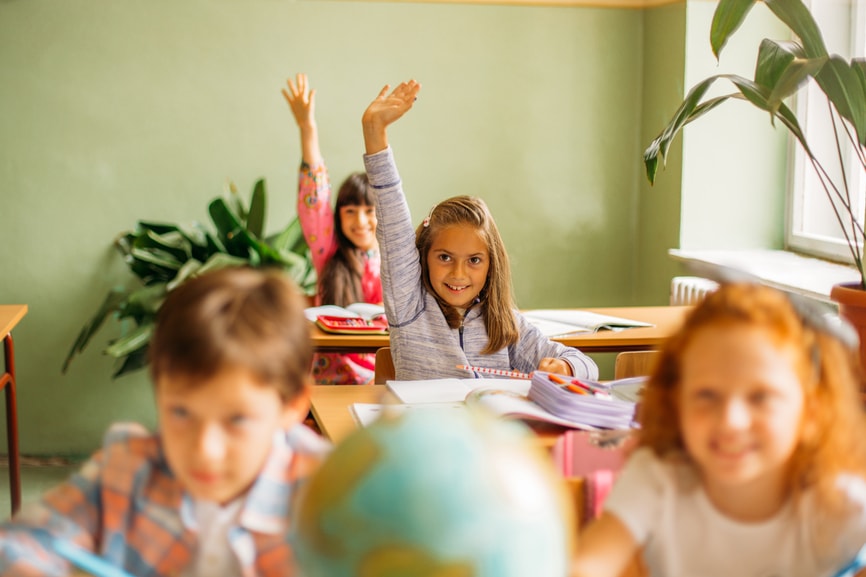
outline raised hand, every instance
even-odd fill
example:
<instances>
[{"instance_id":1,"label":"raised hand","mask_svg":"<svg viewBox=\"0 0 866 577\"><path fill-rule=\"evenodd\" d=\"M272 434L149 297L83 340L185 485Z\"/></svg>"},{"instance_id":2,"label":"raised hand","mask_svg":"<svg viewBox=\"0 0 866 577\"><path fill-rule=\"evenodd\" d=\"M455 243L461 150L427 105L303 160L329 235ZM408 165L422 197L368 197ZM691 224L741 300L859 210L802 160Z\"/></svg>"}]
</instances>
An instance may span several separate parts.
<instances>
[{"instance_id":1,"label":"raised hand","mask_svg":"<svg viewBox=\"0 0 866 577\"><path fill-rule=\"evenodd\" d=\"M300 73L296 75L296 83L293 83L291 78L287 80L287 88L282 88L282 93L288 104L299 127L303 128L307 126L315 125L315 90L310 88L306 74Z\"/></svg>"},{"instance_id":2,"label":"raised hand","mask_svg":"<svg viewBox=\"0 0 866 577\"><path fill-rule=\"evenodd\" d=\"M296 75L296 82L293 83L291 77L287 81L287 87L282 89L282 93L290 108L300 131L302 154L303 160L310 165L318 164L322 159L318 138L317 126L315 119L315 90L310 88L306 74L300 73Z\"/></svg>"},{"instance_id":3,"label":"raised hand","mask_svg":"<svg viewBox=\"0 0 866 577\"><path fill-rule=\"evenodd\" d=\"M414 79L400 84L389 94L390 86L386 85L366 109L362 117L362 123L367 154L372 154L387 148L387 126L399 119L413 106L421 87Z\"/></svg>"}]
</instances>

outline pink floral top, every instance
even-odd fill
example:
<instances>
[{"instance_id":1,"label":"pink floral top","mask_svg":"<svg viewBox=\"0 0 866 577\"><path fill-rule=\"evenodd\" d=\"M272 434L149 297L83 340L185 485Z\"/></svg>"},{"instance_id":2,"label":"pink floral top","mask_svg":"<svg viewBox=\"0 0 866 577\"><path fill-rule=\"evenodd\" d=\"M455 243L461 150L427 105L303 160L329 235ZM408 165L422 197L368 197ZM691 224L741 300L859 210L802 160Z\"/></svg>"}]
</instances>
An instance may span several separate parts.
<instances>
[{"instance_id":1,"label":"pink floral top","mask_svg":"<svg viewBox=\"0 0 866 577\"><path fill-rule=\"evenodd\" d=\"M299 173L297 212L304 236L311 250L313 264L320 278L327 262L335 253L337 249L333 210L330 204L331 189L327 169L323 163L312 166L302 162ZM373 382L375 354L348 354L324 353L314 355L313 374L316 384L365 384ZM364 271L362 277L362 291L365 303L381 303L383 298L380 277L380 256L378 251L368 251L364 258ZM321 304L321 296L317 295L315 304Z\"/></svg>"}]
</instances>

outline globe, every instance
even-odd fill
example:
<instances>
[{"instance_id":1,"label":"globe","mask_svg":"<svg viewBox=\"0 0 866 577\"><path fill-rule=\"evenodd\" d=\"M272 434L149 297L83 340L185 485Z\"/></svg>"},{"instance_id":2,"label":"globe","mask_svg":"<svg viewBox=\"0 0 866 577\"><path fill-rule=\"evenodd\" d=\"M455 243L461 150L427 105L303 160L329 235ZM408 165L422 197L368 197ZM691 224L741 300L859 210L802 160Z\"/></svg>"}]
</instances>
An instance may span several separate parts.
<instances>
[{"instance_id":1,"label":"globe","mask_svg":"<svg viewBox=\"0 0 866 577\"><path fill-rule=\"evenodd\" d=\"M366 428L359 429L339 444L305 486L297 510L294 543L297 561L307 577L560 577L567 575L574 517L561 479L528 428L517 422L500 420L483 413L465 410L410 409L399 415L385 415Z\"/></svg>"}]
</instances>

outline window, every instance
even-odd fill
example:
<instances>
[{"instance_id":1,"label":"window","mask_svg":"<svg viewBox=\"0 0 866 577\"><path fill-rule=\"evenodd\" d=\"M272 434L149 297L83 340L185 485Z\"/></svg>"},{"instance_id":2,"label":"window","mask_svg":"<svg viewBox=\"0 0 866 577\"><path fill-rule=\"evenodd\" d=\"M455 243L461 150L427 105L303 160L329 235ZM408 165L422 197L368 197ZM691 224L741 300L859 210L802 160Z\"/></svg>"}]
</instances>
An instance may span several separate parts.
<instances>
[{"instance_id":1,"label":"window","mask_svg":"<svg viewBox=\"0 0 866 577\"><path fill-rule=\"evenodd\" d=\"M813 168L807 161L799 143L792 137L789 209L787 241L790 248L815 255L848 262L852 261L841 227ZM798 93L795 106L798 118L814 153L836 182L841 182L842 169L847 177L861 220L866 209L866 180L862 166L852 146L843 149L844 166L840 168L827 100L814 82L810 81L808 86ZM849 60L852 56L863 57L866 53L866 0L806 0L822 31L829 52L838 54Z\"/></svg>"}]
</instances>

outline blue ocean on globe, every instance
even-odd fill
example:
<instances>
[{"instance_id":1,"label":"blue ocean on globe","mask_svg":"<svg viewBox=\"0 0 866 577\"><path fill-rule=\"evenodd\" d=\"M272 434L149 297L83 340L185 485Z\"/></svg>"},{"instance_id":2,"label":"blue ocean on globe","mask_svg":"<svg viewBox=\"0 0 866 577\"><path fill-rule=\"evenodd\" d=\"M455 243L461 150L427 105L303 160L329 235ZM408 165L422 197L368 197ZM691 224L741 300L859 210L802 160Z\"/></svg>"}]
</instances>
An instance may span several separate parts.
<instances>
[{"instance_id":1,"label":"blue ocean on globe","mask_svg":"<svg viewBox=\"0 0 866 577\"><path fill-rule=\"evenodd\" d=\"M565 577L574 526L569 501L550 460L526 426L472 411L409 411L397 416L384 416L365 429L360 429L341 442L306 486L296 516L295 551L306 577Z\"/></svg>"}]
</instances>

